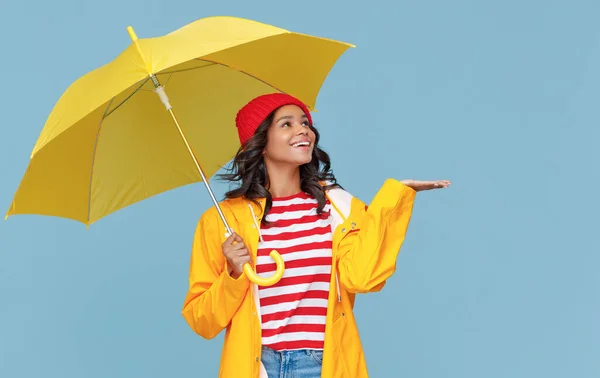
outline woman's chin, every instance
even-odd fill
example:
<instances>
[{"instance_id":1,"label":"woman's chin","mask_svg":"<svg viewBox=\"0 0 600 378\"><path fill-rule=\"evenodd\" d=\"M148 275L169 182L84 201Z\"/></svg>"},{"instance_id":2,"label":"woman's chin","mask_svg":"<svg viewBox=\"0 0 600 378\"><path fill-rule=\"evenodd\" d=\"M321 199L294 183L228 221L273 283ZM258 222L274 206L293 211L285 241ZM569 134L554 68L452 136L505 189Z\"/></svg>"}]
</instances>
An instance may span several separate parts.
<instances>
[{"instance_id":1,"label":"woman's chin","mask_svg":"<svg viewBox=\"0 0 600 378\"><path fill-rule=\"evenodd\" d=\"M310 163L312 161L312 157L309 157L304 159L300 159L298 160L298 164L299 166L304 165Z\"/></svg>"},{"instance_id":2,"label":"woman's chin","mask_svg":"<svg viewBox=\"0 0 600 378\"><path fill-rule=\"evenodd\" d=\"M284 157L282 155L280 161L279 159L279 163L288 164L298 166L304 165L310 163L312 160L312 151L304 153L297 153L300 151L293 151L295 152Z\"/></svg>"},{"instance_id":3,"label":"woman's chin","mask_svg":"<svg viewBox=\"0 0 600 378\"><path fill-rule=\"evenodd\" d=\"M296 152L292 158L292 159L298 163L298 165L302 165L310 163L312 160L312 149L305 151L294 151Z\"/></svg>"}]
</instances>

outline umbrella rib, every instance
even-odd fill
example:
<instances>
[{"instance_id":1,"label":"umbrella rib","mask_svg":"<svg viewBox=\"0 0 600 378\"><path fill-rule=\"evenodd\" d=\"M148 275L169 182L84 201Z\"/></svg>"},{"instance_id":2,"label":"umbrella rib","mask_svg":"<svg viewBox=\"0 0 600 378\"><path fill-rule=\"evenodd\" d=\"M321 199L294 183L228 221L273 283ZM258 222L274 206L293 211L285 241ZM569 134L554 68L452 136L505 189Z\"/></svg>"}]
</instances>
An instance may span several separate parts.
<instances>
[{"instance_id":1,"label":"umbrella rib","mask_svg":"<svg viewBox=\"0 0 600 378\"><path fill-rule=\"evenodd\" d=\"M149 77L147 78L141 82L140 86L137 88L126 98L113 109L109 112L108 111L108 107L103 115L103 119L107 118L107 117L123 105L144 86L149 79ZM111 104L114 99L114 96L111 102Z\"/></svg>"},{"instance_id":2,"label":"umbrella rib","mask_svg":"<svg viewBox=\"0 0 600 378\"><path fill-rule=\"evenodd\" d=\"M170 74L171 75L175 73L179 73L198 69L210 67L214 65L218 65L219 63L208 61L203 60L199 59L195 59L195 60L207 62L213 64L201 66L188 68L178 70L159 72L161 73L156 74L157 76Z\"/></svg>"},{"instance_id":3,"label":"umbrella rib","mask_svg":"<svg viewBox=\"0 0 600 378\"><path fill-rule=\"evenodd\" d=\"M173 75L174 72L171 72L168 77L164 84L162 85L166 88L167 85Z\"/></svg>"},{"instance_id":4,"label":"umbrella rib","mask_svg":"<svg viewBox=\"0 0 600 378\"><path fill-rule=\"evenodd\" d=\"M110 108L115 98L116 97L112 97L107 106L102 117L101 118L97 130L94 146L91 164L90 173L90 179L88 195L88 212L86 224L88 227L89 225L91 213L91 196L92 192L93 176L96 157L97 149L101 127L105 118L106 114Z\"/></svg>"},{"instance_id":5,"label":"umbrella rib","mask_svg":"<svg viewBox=\"0 0 600 378\"><path fill-rule=\"evenodd\" d=\"M280 92L285 93L284 91L277 87L276 87L269 83L257 77L237 68L232 67L222 63L208 60L204 59L196 58L196 60L205 61L203 62L208 62L228 68L237 71L254 79Z\"/></svg>"}]
</instances>

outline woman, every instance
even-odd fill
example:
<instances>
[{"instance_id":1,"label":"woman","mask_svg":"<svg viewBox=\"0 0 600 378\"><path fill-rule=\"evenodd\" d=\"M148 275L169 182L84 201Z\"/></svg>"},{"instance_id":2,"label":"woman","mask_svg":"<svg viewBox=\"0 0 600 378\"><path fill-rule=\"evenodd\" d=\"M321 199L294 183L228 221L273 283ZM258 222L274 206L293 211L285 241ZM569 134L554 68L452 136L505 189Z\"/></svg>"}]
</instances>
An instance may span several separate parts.
<instances>
[{"instance_id":1,"label":"woman","mask_svg":"<svg viewBox=\"0 0 600 378\"><path fill-rule=\"evenodd\" d=\"M380 291L395 269L395 263L410 220L416 191L447 187L448 181L427 182L387 180L368 207L341 188L330 170L329 156L318 147L319 136L306 105L292 96L275 93L261 96L251 101L239 111L236 121L241 147L234 159L231 173L223 176L226 180L240 182L239 186L226 194L227 199L221 202L222 210L235 233L224 240L226 231L214 207L205 212L198 223L193 245L188 290L183 309L183 314L191 329L208 340L226 329L219 377L295 377L299 378L330 377L362 378L368 376L362 348L353 313L355 294ZM245 263L253 263L259 276L271 276L276 266L268 254L274 248L282 255L286 266L283 278L272 287L258 287L249 281L241 269Z\"/></svg>"}]
</instances>

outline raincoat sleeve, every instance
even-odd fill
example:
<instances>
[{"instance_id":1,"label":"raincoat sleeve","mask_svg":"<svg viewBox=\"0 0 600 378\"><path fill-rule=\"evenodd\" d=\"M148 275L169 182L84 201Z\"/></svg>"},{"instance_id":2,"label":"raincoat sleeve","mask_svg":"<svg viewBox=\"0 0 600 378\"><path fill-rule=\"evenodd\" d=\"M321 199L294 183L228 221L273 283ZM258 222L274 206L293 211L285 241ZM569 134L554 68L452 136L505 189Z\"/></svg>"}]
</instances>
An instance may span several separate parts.
<instances>
[{"instance_id":1,"label":"raincoat sleeve","mask_svg":"<svg viewBox=\"0 0 600 378\"><path fill-rule=\"evenodd\" d=\"M209 211L200 218L194 237L189 275L189 288L185 299L182 314L189 325L197 334L209 340L214 337L227 327L243 300L250 285L248 278L243 274L235 280L230 276L226 267L226 260L222 252L221 245L223 241L224 228L219 227L219 220L215 211Z\"/></svg>"},{"instance_id":2,"label":"raincoat sleeve","mask_svg":"<svg viewBox=\"0 0 600 378\"><path fill-rule=\"evenodd\" d=\"M362 293L378 291L384 286L386 281L394 272L396 268L396 260L404 240L412 213L413 205L416 193L413 189L396 180L388 179L380 189L366 210L366 206L355 198L353 208L362 208L362 214L357 222L359 229L350 230L347 236L342 239L338 248L340 281L350 293Z\"/></svg>"}]
</instances>

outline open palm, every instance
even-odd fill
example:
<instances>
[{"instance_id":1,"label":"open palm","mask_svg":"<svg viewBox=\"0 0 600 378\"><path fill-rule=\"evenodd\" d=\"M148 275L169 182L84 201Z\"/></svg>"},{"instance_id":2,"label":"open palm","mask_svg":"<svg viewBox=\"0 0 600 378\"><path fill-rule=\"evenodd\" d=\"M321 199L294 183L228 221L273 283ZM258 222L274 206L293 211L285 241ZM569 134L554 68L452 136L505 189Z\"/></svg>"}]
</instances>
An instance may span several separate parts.
<instances>
[{"instance_id":1,"label":"open palm","mask_svg":"<svg viewBox=\"0 0 600 378\"><path fill-rule=\"evenodd\" d=\"M446 188L452 183L448 180L428 181L406 180L400 181L405 185L410 187L417 192L427 190Z\"/></svg>"}]
</instances>

